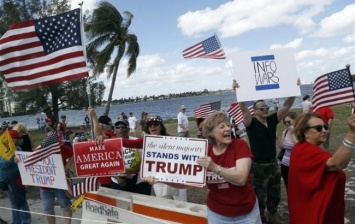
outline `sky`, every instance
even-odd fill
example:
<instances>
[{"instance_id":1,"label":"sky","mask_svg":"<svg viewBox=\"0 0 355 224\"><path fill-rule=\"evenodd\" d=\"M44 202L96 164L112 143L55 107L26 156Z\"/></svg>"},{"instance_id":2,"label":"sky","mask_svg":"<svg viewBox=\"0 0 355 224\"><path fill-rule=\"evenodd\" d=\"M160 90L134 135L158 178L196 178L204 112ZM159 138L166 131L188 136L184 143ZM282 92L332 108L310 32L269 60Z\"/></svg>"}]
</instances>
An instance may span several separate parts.
<instances>
[{"instance_id":1,"label":"sky","mask_svg":"<svg viewBox=\"0 0 355 224\"><path fill-rule=\"evenodd\" d=\"M127 57L121 60L112 99L137 97L194 91L230 89L234 77L232 60L238 53L290 47L294 50L297 71L302 83L311 83L320 75L344 68L346 64L350 64L350 73L355 74L355 5L354 0L238 0L231 1L221 0L181 0L177 1L157 0L109 0L123 16L123 11L130 11L134 16L129 31L137 36L140 47L140 54L138 58L136 71L127 79ZM182 55L183 50L210 37L216 33L226 54L226 59L184 59ZM107 99L112 79L108 80L106 74L101 74L98 80L104 82L106 87L104 99ZM84 0L83 9L91 11L97 7L99 1L93 0ZM77 7L78 0L71 0L73 9Z\"/></svg>"}]
</instances>

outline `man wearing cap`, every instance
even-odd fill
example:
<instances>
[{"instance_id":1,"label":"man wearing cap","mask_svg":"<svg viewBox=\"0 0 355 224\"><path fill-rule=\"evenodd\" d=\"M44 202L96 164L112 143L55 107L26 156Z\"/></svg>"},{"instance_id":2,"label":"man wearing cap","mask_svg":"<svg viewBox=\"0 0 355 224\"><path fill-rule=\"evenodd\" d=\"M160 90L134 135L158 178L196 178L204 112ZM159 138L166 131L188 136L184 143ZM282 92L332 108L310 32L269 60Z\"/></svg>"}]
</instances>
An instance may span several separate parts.
<instances>
[{"instance_id":1,"label":"man wearing cap","mask_svg":"<svg viewBox=\"0 0 355 224\"><path fill-rule=\"evenodd\" d=\"M25 186L22 185L20 174L16 162L14 155L9 161L5 160L4 158L0 157L0 186L7 194L11 202L12 212L12 223L24 223L28 224L31 223L31 215L29 212L30 210L27 202ZM9 130L9 133L14 143L16 147L16 151L22 151L21 147L17 146L17 140L19 139L19 135L18 131L14 130ZM21 212L21 210L24 211L26 212Z\"/></svg>"},{"instance_id":2,"label":"man wearing cap","mask_svg":"<svg viewBox=\"0 0 355 224\"><path fill-rule=\"evenodd\" d=\"M178 115L177 114L178 125L177 129L179 137L190 137L189 134L189 128L188 130L189 123L188 119L185 112L186 112L186 107L183 105L180 106L180 111Z\"/></svg>"},{"instance_id":3,"label":"man wearing cap","mask_svg":"<svg viewBox=\"0 0 355 224\"><path fill-rule=\"evenodd\" d=\"M111 177L111 187L114 189L122 190L130 192L148 195L151 195L151 186L149 183L145 182L140 178L138 173L140 168L140 159L142 155L142 149L123 147L123 151L125 164L126 168L126 173L120 175L116 177ZM129 136L130 126L126 120L120 119L115 124L116 136L126 139L135 139L137 138Z\"/></svg>"},{"instance_id":4,"label":"man wearing cap","mask_svg":"<svg viewBox=\"0 0 355 224\"><path fill-rule=\"evenodd\" d=\"M116 137L113 131L112 130L112 120L107 115L103 115L98 118L97 119L97 115L94 109L90 107L88 111L92 121L95 122L98 121L99 124L97 125L94 124L94 129L96 129L94 133L103 133L104 136L105 134L105 138L114 138ZM98 177L99 183L100 181L101 186L109 188L111 188L111 177L107 176L109 177Z\"/></svg>"},{"instance_id":5,"label":"man wearing cap","mask_svg":"<svg viewBox=\"0 0 355 224\"><path fill-rule=\"evenodd\" d=\"M134 136L136 136L136 126L137 120L135 116L134 117L132 112L131 111L129 115L131 116L128 119L129 126L130 128L129 132Z\"/></svg>"},{"instance_id":6,"label":"man wearing cap","mask_svg":"<svg viewBox=\"0 0 355 224\"><path fill-rule=\"evenodd\" d=\"M123 112L121 112L122 119L124 120L128 120L128 119L127 115Z\"/></svg>"}]
</instances>

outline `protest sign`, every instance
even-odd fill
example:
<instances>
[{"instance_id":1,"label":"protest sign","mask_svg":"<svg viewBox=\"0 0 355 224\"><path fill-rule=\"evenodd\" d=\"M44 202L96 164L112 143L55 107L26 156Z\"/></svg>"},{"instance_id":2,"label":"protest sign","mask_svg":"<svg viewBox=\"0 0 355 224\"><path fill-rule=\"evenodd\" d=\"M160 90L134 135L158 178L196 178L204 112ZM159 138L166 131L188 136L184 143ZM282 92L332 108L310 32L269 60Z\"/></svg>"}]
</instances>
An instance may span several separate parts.
<instances>
[{"instance_id":1,"label":"protest sign","mask_svg":"<svg viewBox=\"0 0 355 224\"><path fill-rule=\"evenodd\" d=\"M205 184L206 169L196 163L197 158L202 155L207 155L207 147L208 143L206 139L189 138L185 138L166 136L144 135L143 152L143 156L141 166L141 177L145 177L152 176L163 182L177 183L199 187L203 187Z\"/></svg>"},{"instance_id":2,"label":"protest sign","mask_svg":"<svg viewBox=\"0 0 355 224\"><path fill-rule=\"evenodd\" d=\"M114 139L106 139L100 147L97 143L93 141L85 142L80 142L74 143L73 147L74 151L74 161L75 165L76 173L78 177L96 176L108 176L115 175L125 172L125 167L122 150L122 139L118 138Z\"/></svg>"},{"instance_id":3,"label":"protest sign","mask_svg":"<svg viewBox=\"0 0 355 224\"><path fill-rule=\"evenodd\" d=\"M301 95L300 87L297 83L298 78L295 60L293 50L289 48L282 49L277 49L261 51L239 53L233 57L233 61L234 79L236 79L240 87L236 89L237 101L240 102L253 100L266 99L277 98Z\"/></svg>"},{"instance_id":4,"label":"protest sign","mask_svg":"<svg viewBox=\"0 0 355 224\"><path fill-rule=\"evenodd\" d=\"M24 161L28 156L32 154L32 152L28 152L16 151L15 154L18 159L19 159L18 166L20 173L23 185L37 186L42 187L61 189L67 190L68 188L65 172L63 164L62 157L60 154L54 154L32 165L24 166Z\"/></svg>"}]
</instances>

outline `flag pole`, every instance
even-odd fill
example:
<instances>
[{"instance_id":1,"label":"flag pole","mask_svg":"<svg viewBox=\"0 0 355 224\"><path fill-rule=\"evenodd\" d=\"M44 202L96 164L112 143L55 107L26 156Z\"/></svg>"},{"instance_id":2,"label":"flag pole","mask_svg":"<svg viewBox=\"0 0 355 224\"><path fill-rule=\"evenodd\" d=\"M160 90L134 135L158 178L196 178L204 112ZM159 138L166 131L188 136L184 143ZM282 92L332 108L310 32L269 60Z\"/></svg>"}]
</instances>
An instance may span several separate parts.
<instances>
[{"instance_id":1,"label":"flag pole","mask_svg":"<svg viewBox=\"0 0 355 224\"><path fill-rule=\"evenodd\" d=\"M215 32L214 35L220 46L222 49L222 46L217 35L216 34ZM227 59L227 64L233 78L233 72L230 65L229 64ZM225 55L226 59L227 58L226 53L223 51Z\"/></svg>"},{"instance_id":2,"label":"flag pole","mask_svg":"<svg viewBox=\"0 0 355 224\"><path fill-rule=\"evenodd\" d=\"M83 15L82 11L83 11L82 7L83 5L83 1L80 3L77 4L80 6L80 19L81 39L83 47L83 51L85 60L86 61L86 65L88 65L87 59L87 55L86 48L85 39L83 35L84 35L84 26ZM92 107L91 96L90 76L90 74L87 78L87 87L86 89L88 97L88 106L91 107ZM90 133L91 138L94 138L93 123L91 118L91 122ZM89 71L91 69L88 69L88 73Z\"/></svg>"}]
</instances>

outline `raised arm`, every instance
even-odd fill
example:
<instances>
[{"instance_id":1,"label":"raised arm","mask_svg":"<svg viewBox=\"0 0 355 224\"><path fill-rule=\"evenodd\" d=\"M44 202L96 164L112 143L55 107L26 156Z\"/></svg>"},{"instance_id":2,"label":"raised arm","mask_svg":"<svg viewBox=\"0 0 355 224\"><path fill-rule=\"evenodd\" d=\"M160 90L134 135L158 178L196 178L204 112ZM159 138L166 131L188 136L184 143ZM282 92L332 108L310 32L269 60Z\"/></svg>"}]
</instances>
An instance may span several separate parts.
<instances>
[{"instance_id":1,"label":"raised arm","mask_svg":"<svg viewBox=\"0 0 355 224\"><path fill-rule=\"evenodd\" d=\"M326 170L329 171L337 171L342 170L347 167L349 162L352 157L352 154L355 149L355 116L353 113L347 120L349 127L349 131L343 141L343 142L337 150L333 155L326 163Z\"/></svg>"},{"instance_id":2,"label":"raised arm","mask_svg":"<svg viewBox=\"0 0 355 224\"><path fill-rule=\"evenodd\" d=\"M282 120L286 115L289 111L293 104L295 100L295 97L288 97L284 102L281 108L277 111L277 115L278 121Z\"/></svg>"},{"instance_id":3,"label":"raised arm","mask_svg":"<svg viewBox=\"0 0 355 224\"><path fill-rule=\"evenodd\" d=\"M96 112L94 109L95 108L89 107L88 110L88 112L91 117L93 123L94 135L94 136L99 137L97 136L102 136L103 134L102 130L100 126Z\"/></svg>"},{"instance_id":4,"label":"raised arm","mask_svg":"<svg viewBox=\"0 0 355 224\"><path fill-rule=\"evenodd\" d=\"M243 121L245 126L248 127L249 127L250 123L251 123L252 117L248 108L244 102L238 102L240 108L243 116ZM235 90L237 89L235 88L239 88L239 85L236 80L233 80L232 88Z\"/></svg>"}]
</instances>

